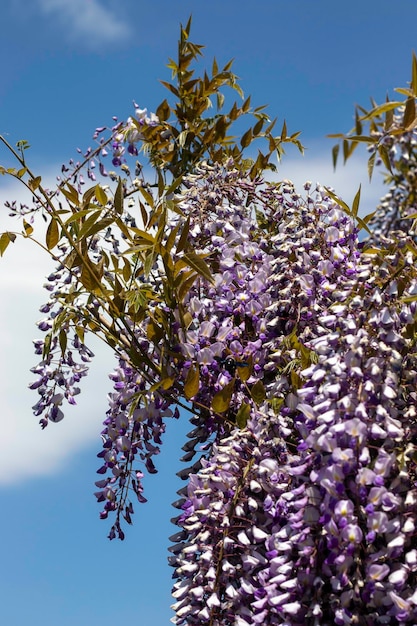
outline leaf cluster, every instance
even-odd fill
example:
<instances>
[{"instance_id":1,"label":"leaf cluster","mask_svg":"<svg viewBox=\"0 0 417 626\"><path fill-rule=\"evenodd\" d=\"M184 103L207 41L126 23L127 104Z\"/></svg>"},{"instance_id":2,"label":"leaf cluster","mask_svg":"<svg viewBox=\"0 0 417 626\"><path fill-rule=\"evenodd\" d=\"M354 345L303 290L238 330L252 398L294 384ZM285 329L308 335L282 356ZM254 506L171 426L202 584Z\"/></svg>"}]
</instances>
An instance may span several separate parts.
<instances>
[{"instance_id":1,"label":"leaf cluster","mask_svg":"<svg viewBox=\"0 0 417 626\"><path fill-rule=\"evenodd\" d=\"M332 149L333 164L335 168L341 151L344 163L350 158L359 144L365 144L371 153L368 162L368 173L371 180L376 161L378 156L388 171L392 174L393 170L393 162L389 152L393 138L403 135L413 130L417 125L416 101L417 97L417 57L413 52L411 71L411 78L408 87L394 89L398 93L405 96L405 100L391 101L387 95L385 103L379 105L371 98L371 106L369 110L357 104L355 111L355 126L347 133L330 134L329 137L339 139L338 143Z\"/></svg>"},{"instance_id":2,"label":"leaf cluster","mask_svg":"<svg viewBox=\"0 0 417 626\"><path fill-rule=\"evenodd\" d=\"M245 99L237 77L232 71L233 60L220 68L214 58L210 72L205 71L201 76L196 76L193 65L202 54L203 46L191 42L189 38L191 23L191 17L186 26L181 28L177 60L170 59L168 67L172 72L172 82L160 81L170 93L169 99L164 99L155 110L159 121L154 125L143 127L139 121L133 120L143 137L143 149L148 154L152 165L163 172L169 172L175 180L192 170L199 161L206 160L210 163L224 163L230 157L236 166L249 171L254 179L264 169L276 169L271 157L275 153L279 160L284 153L284 143L293 143L302 152L303 147L299 139L300 132L289 135L284 121L280 135L273 135L276 119L271 121L265 111L265 105L251 109L251 97ZM257 157L246 158L246 152L256 140L263 140L267 147L258 151ZM246 116L253 118L250 124L239 137L234 133L240 119ZM227 89L237 93L242 101L240 105L235 100L229 109L225 111Z\"/></svg>"}]
</instances>

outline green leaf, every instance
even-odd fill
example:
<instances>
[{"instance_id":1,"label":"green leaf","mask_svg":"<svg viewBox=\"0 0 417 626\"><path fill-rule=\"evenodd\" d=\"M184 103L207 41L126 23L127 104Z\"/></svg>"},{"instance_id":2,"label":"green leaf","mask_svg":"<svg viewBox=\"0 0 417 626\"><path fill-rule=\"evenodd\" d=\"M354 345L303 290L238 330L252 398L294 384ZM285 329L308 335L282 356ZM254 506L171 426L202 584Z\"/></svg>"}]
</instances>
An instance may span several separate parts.
<instances>
[{"instance_id":1,"label":"green leaf","mask_svg":"<svg viewBox=\"0 0 417 626\"><path fill-rule=\"evenodd\" d=\"M154 200L152 195L147 189L143 187L139 187L139 191L142 195L149 206L152 207L154 206Z\"/></svg>"},{"instance_id":2,"label":"green leaf","mask_svg":"<svg viewBox=\"0 0 417 626\"><path fill-rule=\"evenodd\" d=\"M376 106L368 113L361 118L362 121L370 120L381 115L386 112L397 108L403 105L403 102L399 101L390 101L378 106Z\"/></svg>"},{"instance_id":3,"label":"green leaf","mask_svg":"<svg viewBox=\"0 0 417 626\"><path fill-rule=\"evenodd\" d=\"M24 218L23 220L24 234L27 238L28 237L32 234L34 229L33 228Z\"/></svg>"},{"instance_id":4,"label":"green leaf","mask_svg":"<svg viewBox=\"0 0 417 626\"><path fill-rule=\"evenodd\" d=\"M64 356L66 351L67 343L67 334L65 330L63 329L61 329L59 333L59 343L61 350L62 356Z\"/></svg>"},{"instance_id":5,"label":"green leaf","mask_svg":"<svg viewBox=\"0 0 417 626\"><path fill-rule=\"evenodd\" d=\"M16 237L16 235L12 233L9 232L5 232L0 235L0 256L3 256L4 253L10 243L15 241Z\"/></svg>"},{"instance_id":6,"label":"green leaf","mask_svg":"<svg viewBox=\"0 0 417 626\"><path fill-rule=\"evenodd\" d=\"M337 144L332 148L332 157L333 165L334 169L336 169L338 154L339 154L340 146L341 145Z\"/></svg>"},{"instance_id":7,"label":"green leaf","mask_svg":"<svg viewBox=\"0 0 417 626\"><path fill-rule=\"evenodd\" d=\"M223 413L229 408L235 384L235 380L231 380L225 387L216 393L213 397L211 404L211 408L217 413Z\"/></svg>"},{"instance_id":8,"label":"green leaf","mask_svg":"<svg viewBox=\"0 0 417 626\"><path fill-rule=\"evenodd\" d=\"M182 258L186 261L188 266L195 270L198 274L202 276L211 283L213 283L212 271L204 260L202 256L200 256L194 252L185 252Z\"/></svg>"},{"instance_id":9,"label":"green leaf","mask_svg":"<svg viewBox=\"0 0 417 626\"><path fill-rule=\"evenodd\" d=\"M94 224L91 227L85 235L90 237L99 232L100 232L105 229L114 222L114 221L113 217L109 216L102 219L98 221Z\"/></svg>"},{"instance_id":10,"label":"green leaf","mask_svg":"<svg viewBox=\"0 0 417 626\"><path fill-rule=\"evenodd\" d=\"M389 157L389 153L387 147L384 145L379 145L378 150L379 154L384 164L388 171L392 172L391 162Z\"/></svg>"},{"instance_id":11,"label":"green leaf","mask_svg":"<svg viewBox=\"0 0 417 626\"><path fill-rule=\"evenodd\" d=\"M406 102L402 123L403 126L407 131L412 129L416 124L416 116L415 97L411 98L408 98Z\"/></svg>"},{"instance_id":12,"label":"green leaf","mask_svg":"<svg viewBox=\"0 0 417 626\"><path fill-rule=\"evenodd\" d=\"M368 171L369 181L370 179L371 181L374 168L376 156L377 153L375 151L370 157L368 161Z\"/></svg>"},{"instance_id":13,"label":"green leaf","mask_svg":"<svg viewBox=\"0 0 417 626\"><path fill-rule=\"evenodd\" d=\"M198 393L199 389L200 376L198 367L196 368L191 367L188 372L184 387L184 394L187 400L189 400L193 397Z\"/></svg>"},{"instance_id":14,"label":"green leaf","mask_svg":"<svg viewBox=\"0 0 417 626\"><path fill-rule=\"evenodd\" d=\"M124 265L122 273L124 279L126 283L128 282L131 277L132 272L131 271L131 265L129 261L129 260L124 257L122 257L123 263Z\"/></svg>"},{"instance_id":15,"label":"green leaf","mask_svg":"<svg viewBox=\"0 0 417 626\"><path fill-rule=\"evenodd\" d=\"M29 180L28 183L29 188L34 192L39 186L41 182L41 178L42 177L38 176L34 178Z\"/></svg>"},{"instance_id":16,"label":"green leaf","mask_svg":"<svg viewBox=\"0 0 417 626\"><path fill-rule=\"evenodd\" d=\"M240 141L242 148L245 148L249 146L253 139L253 133L252 128L249 128L249 130L245 132Z\"/></svg>"},{"instance_id":17,"label":"green leaf","mask_svg":"<svg viewBox=\"0 0 417 626\"><path fill-rule=\"evenodd\" d=\"M161 122L163 122L169 119L170 113L170 107L167 100L165 98L159 105L156 110L156 114Z\"/></svg>"},{"instance_id":18,"label":"green leaf","mask_svg":"<svg viewBox=\"0 0 417 626\"><path fill-rule=\"evenodd\" d=\"M182 228L181 234L178 243L176 247L176 252L179 253L183 251L186 247L189 233L190 217L189 215Z\"/></svg>"},{"instance_id":19,"label":"green leaf","mask_svg":"<svg viewBox=\"0 0 417 626\"><path fill-rule=\"evenodd\" d=\"M65 188L62 184L59 188L60 192L71 202L76 206L78 207L80 205L78 192L77 191L74 187L67 182L66 184L67 188Z\"/></svg>"},{"instance_id":20,"label":"green leaf","mask_svg":"<svg viewBox=\"0 0 417 626\"><path fill-rule=\"evenodd\" d=\"M80 240L84 238L88 235L90 230L97 220L98 220L101 215L101 210L97 210L92 213L90 213L89 217L82 223L81 228L78 233L78 240Z\"/></svg>"},{"instance_id":21,"label":"green leaf","mask_svg":"<svg viewBox=\"0 0 417 626\"><path fill-rule=\"evenodd\" d=\"M343 208L348 215L351 215L351 211L349 207L346 203L327 187L325 187L326 192L327 192L332 199L342 208Z\"/></svg>"},{"instance_id":22,"label":"green leaf","mask_svg":"<svg viewBox=\"0 0 417 626\"><path fill-rule=\"evenodd\" d=\"M258 406L265 400L266 394L264 386L262 382L263 381L258 380L251 388L250 391L251 396L254 401Z\"/></svg>"},{"instance_id":23,"label":"green leaf","mask_svg":"<svg viewBox=\"0 0 417 626\"><path fill-rule=\"evenodd\" d=\"M181 96L180 95L178 89L173 85L172 84L162 80L160 82L170 91L177 97ZM169 65L166 67L170 67Z\"/></svg>"},{"instance_id":24,"label":"green leaf","mask_svg":"<svg viewBox=\"0 0 417 626\"><path fill-rule=\"evenodd\" d=\"M100 271L100 268L91 261L87 258L83 259L84 263L83 262L80 278L81 283L85 287L87 291L95 293L102 290ZM96 273L96 269L99 271Z\"/></svg>"},{"instance_id":25,"label":"green leaf","mask_svg":"<svg viewBox=\"0 0 417 626\"><path fill-rule=\"evenodd\" d=\"M243 403L242 403L236 415L236 420L237 426L241 429L245 428L247 424L247 422L250 416L251 408L249 404Z\"/></svg>"},{"instance_id":26,"label":"green leaf","mask_svg":"<svg viewBox=\"0 0 417 626\"><path fill-rule=\"evenodd\" d=\"M414 95L417 96L417 58L414 52L413 51L412 64L412 73L411 84L410 86L412 90Z\"/></svg>"},{"instance_id":27,"label":"green leaf","mask_svg":"<svg viewBox=\"0 0 417 626\"><path fill-rule=\"evenodd\" d=\"M115 210L120 216L123 212L123 186L121 178L119 178L118 184L115 192L114 199L114 204Z\"/></svg>"},{"instance_id":28,"label":"green leaf","mask_svg":"<svg viewBox=\"0 0 417 626\"><path fill-rule=\"evenodd\" d=\"M96 198L101 205L104 206L108 203L108 198L103 188L98 184L97 184L94 189L94 193Z\"/></svg>"},{"instance_id":29,"label":"green leaf","mask_svg":"<svg viewBox=\"0 0 417 626\"><path fill-rule=\"evenodd\" d=\"M48 226L46 234L46 243L48 250L53 249L57 244L59 240L59 230L58 225L56 219L52 217Z\"/></svg>"},{"instance_id":30,"label":"green leaf","mask_svg":"<svg viewBox=\"0 0 417 626\"><path fill-rule=\"evenodd\" d=\"M355 114L355 129L356 135L361 135L362 133L362 124L359 117L358 111L356 109Z\"/></svg>"},{"instance_id":31,"label":"green leaf","mask_svg":"<svg viewBox=\"0 0 417 626\"><path fill-rule=\"evenodd\" d=\"M360 200L361 190L361 184L354 198L352 206L352 215L356 218L358 214Z\"/></svg>"}]
</instances>

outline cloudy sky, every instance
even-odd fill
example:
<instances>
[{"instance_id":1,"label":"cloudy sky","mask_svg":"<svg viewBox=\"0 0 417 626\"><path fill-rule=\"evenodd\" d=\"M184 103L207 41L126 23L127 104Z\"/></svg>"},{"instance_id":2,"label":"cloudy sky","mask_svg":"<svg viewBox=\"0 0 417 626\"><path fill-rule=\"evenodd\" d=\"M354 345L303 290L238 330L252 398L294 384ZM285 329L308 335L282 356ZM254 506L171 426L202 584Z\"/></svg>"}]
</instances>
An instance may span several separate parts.
<instances>
[{"instance_id":1,"label":"cloudy sky","mask_svg":"<svg viewBox=\"0 0 417 626\"><path fill-rule=\"evenodd\" d=\"M32 145L27 157L35 171L52 183L63 162L76 155L77 147L86 148L97 125L111 125L113 116L123 119L131 113L133 100L152 111L166 95L158 79L169 80L168 57L175 57L179 24L193 14L192 39L204 45L208 66L215 55L221 65L233 58L245 95L252 94L253 105L269 104L270 116L286 119L290 133L300 129L307 151L304 159L291 151L278 174L301 183L307 179L333 186L348 203L363 183L362 212L371 211L382 191L380 175L370 187L366 180L366 153L359 153L354 161L332 173L331 142L325 134L349 130L355 103L367 106L371 95L379 102L408 80L417 18L416 0L400 0L395 5L385 0L315 0L238 0L185 0L181 2L126 0L2 0L2 15L0 103L0 133L12 144L24 138ZM106 394L110 387L107 375L113 366L112 356L96 344L97 358L80 400L64 421L41 432L31 409L37 396L27 388L36 359L32 351L40 305L47 297L42 285L51 268L48 258L25 240L10 247L0 262L0 361L1 436L0 475L2 566L0 593L3 621L9 626L113 625L116 619L143 626L164 626L169 623L171 574L166 563L167 537L175 531L168 521L176 512L169 507L179 485L175 477L182 437L187 430L185 419L171 426L159 463L160 473L145 482L149 503L136 508L135 524L124 543L107 542L108 522L100 522L93 492L100 446L99 431L106 409ZM4 177L0 178L0 201L21 197L22 191ZM0 231L14 228L4 207L0 211ZM13 165L6 151L0 147L0 165Z\"/></svg>"}]
</instances>

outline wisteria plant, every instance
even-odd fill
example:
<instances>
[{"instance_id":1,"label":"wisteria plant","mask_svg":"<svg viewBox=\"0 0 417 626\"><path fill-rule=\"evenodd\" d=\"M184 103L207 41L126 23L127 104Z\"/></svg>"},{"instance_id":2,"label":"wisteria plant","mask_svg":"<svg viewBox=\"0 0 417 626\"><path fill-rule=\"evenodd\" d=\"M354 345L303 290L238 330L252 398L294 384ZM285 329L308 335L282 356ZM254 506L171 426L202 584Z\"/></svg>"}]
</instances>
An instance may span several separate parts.
<instances>
[{"instance_id":1,"label":"wisteria plant","mask_svg":"<svg viewBox=\"0 0 417 626\"><path fill-rule=\"evenodd\" d=\"M154 459L159 452L167 419L190 420L191 429L185 444L176 522L169 561L174 569L174 625L271 626L397 625L417 623L417 410L417 321L416 223L417 157L417 60L413 58L411 86L400 91L407 99L357 110L355 130L340 137L346 160L360 141L370 145L370 172L379 162L388 169L390 192L371 216L359 217L359 192L350 208L330 189L307 182L299 192L290 181L271 182L265 174L283 154L285 142L302 149L298 133L288 134L285 121L276 137L264 107L252 109L249 98L225 107L234 91L242 95L230 62L220 70L215 60L210 73L194 73L203 47L189 41L190 22L181 29L177 61L170 60L173 82L163 82L169 93L153 114L135 104L132 118L95 131L95 145L63 167L55 189L45 189L26 161L26 141L13 147L0 137L19 167L0 167L0 173L16 178L31 191L32 204L5 203L12 217L20 219L24 228L0 234L0 254L19 236L37 242L56 263L46 282L47 298L38 327L43 337L34 343L39 362L32 370L38 399L33 408L43 428L62 419L64 403L74 404L93 355L88 345L91 335L98 335L114 353L116 360L104 423L96 495L103 519L112 519L109 537L124 539L124 523L132 524L134 501L145 502L142 475L157 472ZM45 241L35 235L34 215L41 214L47 223Z\"/></svg>"}]
</instances>

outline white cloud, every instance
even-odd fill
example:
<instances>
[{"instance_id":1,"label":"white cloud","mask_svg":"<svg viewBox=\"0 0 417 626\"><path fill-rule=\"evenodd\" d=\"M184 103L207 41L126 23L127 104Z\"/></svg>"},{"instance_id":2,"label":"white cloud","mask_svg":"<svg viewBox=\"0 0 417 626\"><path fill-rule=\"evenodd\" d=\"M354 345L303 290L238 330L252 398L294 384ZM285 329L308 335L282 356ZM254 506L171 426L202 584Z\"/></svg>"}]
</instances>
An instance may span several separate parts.
<instances>
[{"instance_id":1,"label":"white cloud","mask_svg":"<svg viewBox=\"0 0 417 626\"><path fill-rule=\"evenodd\" d=\"M376 170L370 183L367 171L367 154L355 153L344 166L341 161L334 172L331 157L331 151L329 147L325 148L320 142L306 150L304 156L298 156L284 157L274 178L291 180L295 183L298 190L302 190L302 186L306 181L317 182L324 186L332 188L350 207L360 184L361 186L360 215L364 216L374 211L381 197L386 191L381 174Z\"/></svg>"},{"instance_id":2,"label":"white cloud","mask_svg":"<svg viewBox=\"0 0 417 626\"><path fill-rule=\"evenodd\" d=\"M131 26L116 11L105 6L101 0L38 0L41 11L62 26L69 37L89 48L99 48L103 45L119 42L131 36Z\"/></svg>"}]
</instances>

